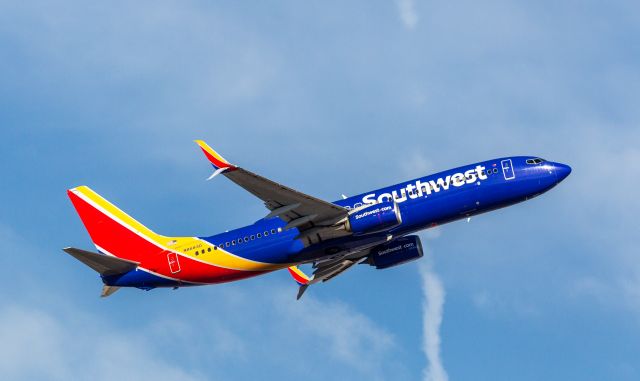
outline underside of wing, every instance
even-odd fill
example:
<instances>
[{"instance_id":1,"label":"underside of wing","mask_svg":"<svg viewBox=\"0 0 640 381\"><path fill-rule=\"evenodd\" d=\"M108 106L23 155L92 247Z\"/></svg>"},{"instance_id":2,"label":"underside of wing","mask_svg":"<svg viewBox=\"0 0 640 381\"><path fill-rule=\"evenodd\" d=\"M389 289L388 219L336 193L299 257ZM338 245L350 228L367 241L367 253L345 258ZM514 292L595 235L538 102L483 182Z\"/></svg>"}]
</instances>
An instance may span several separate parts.
<instances>
[{"instance_id":1,"label":"underside of wing","mask_svg":"<svg viewBox=\"0 0 640 381\"><path fill-rule=\"evenodd\" d=\"M362 263L366 261L370 250L365 250L347 255L343 255L313 262L313 273L310 277L303 273L296 265L289 268L289 272L300 287L296 299L300 299L308 287L316 283L328 281L339 275L349 269L354 265Z\"/></svg>"},{"instance_id":2,"label":"underside of wing","mask_svg":"<svg viewBox=\"0 0 640 381\"><path fill-rule=\"evenodd\" d=\"M300 285L297 298L301 297L309 286L319 282L326 282L336 277L357 264L365 263L378 269L384 269L400 265L421 258L423 254L422 244L418 236L412 235L392 239L388 239L387 242L378 243L374 243L358 251L339 254L333 256L329 256L313 261L312 264L314 271L310 277L306 275L296 266L292 266L289 271L294 279Z\"/></svg>"},{"instance_id":3,"label":"underside of wing","mask_svg":"<svg viewBox=\"0 0 640 381\"><path fill-rule=\"evenodd\" d=\"M353 265L361 263L366 259L367 252L359 252L359 256L351 257L344 257L332 260L314 263L314 269L313 276L309 284L328 281L352 267Z\"/></svg>"}]
</instances>

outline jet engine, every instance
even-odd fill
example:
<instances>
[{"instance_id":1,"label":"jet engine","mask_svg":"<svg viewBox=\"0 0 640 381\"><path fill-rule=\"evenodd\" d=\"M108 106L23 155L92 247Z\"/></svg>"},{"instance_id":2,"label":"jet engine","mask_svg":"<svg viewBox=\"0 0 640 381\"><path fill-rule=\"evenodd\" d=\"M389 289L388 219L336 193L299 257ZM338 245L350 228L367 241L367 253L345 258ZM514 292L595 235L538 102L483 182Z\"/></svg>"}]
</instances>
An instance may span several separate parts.
<instances>
[{"instance_id":1,"label":"jet engine","mask_svg":"<svg viewBox=\"0 0 640 381\"><path fill-rule=\"evenodd\" d=\"M377 246L372 249L368 259L369 264L376 267L376 269L383 269L395 266L421 258L423 255L423 251L421 242L418 236L407 236L397 238L385 244Z\"/></svg>"},{"instance_id":2,"label":"jet engine","mask_svg":"<svg viewBox=\"0 0 640 381\"><path fill-rule=\"evenodd\" d=\"M399 207L394 201L385 201L380 203L372 204L360 209L355 210L350 213L346 222L346 230L357 235L371 234L389 229L402 224L402 219Z\"/></svg>"}]
</instances>

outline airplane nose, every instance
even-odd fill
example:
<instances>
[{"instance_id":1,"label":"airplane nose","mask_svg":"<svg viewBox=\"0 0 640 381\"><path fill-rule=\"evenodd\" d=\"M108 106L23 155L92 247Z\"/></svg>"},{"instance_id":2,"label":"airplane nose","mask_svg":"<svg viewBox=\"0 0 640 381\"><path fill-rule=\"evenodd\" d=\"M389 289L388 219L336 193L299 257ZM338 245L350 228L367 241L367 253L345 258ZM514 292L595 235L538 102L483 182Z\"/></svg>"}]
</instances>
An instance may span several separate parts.
<instances>
[{"instance_id":1,"label":"airplane nose","mask_svg":"<svg viewBox=\"0 0 640 381\"><path fill-rule=\"evenodd\" d=\"M554 163L556 178L557 176L557 181L558 183L565 179L571 172L572 170L570 166L564 164L558 163Z\"/></svg>"}]
</instances>

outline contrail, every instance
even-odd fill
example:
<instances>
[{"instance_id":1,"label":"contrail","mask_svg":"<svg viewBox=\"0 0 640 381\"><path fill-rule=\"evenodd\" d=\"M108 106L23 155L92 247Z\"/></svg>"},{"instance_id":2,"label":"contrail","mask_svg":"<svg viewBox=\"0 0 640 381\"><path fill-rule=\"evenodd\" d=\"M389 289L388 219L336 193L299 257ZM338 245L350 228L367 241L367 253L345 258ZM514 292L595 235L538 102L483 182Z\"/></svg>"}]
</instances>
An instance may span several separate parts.
<instances>
[{"instance_id":1,"label":"contrail","mask_svg":"<svg viewBox=\"0 0 640 381\"><path fill-rule=\"evenodd\" d=\"M445 297L445 292L440 279L431 269L429 265L423 264L420 267L420 273L422 278L423 296L423 350L426 355L427 365L423 373L423 379L426 381L447 381L448 377L447 373L443 366L440 354L440 346L441 342L440 333L440 328L443 316L443 308Z\"/></svg>"}]
</instances>

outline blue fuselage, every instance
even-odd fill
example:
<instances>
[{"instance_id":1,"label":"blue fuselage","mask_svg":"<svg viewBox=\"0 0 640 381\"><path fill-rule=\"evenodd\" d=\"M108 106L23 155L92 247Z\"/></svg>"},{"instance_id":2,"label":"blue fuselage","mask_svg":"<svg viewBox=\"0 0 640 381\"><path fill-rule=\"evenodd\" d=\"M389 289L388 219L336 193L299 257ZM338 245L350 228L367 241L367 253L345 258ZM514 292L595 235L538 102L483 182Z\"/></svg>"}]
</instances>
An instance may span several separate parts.
<instances>
[{"instance_id":1,"label":"blue fuselage","mask_svg":"<svg viewBox=\"0 0 640 381\"><path fill-rule=\"evenodd\" d=\"M251 225L208 237L200 237L215 245L227 248L236 255L256 261L271 263L294 263L305 262L335 254L359 251L394 238L524 201L548 191L570 174L571 170L567 165L546 161L533 157L518 156L491 160L464 166L368 192L334 202L334 204L350 209L354 209L380 201L395 200L400 209L402 220L400 225L385 231L364 235L354 235L328 240L305 247L296 228L284 230L286 223L277 217L259 220Z\"/></svg>"}]
</instances>

